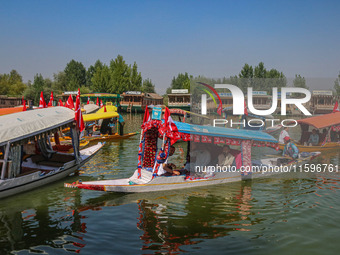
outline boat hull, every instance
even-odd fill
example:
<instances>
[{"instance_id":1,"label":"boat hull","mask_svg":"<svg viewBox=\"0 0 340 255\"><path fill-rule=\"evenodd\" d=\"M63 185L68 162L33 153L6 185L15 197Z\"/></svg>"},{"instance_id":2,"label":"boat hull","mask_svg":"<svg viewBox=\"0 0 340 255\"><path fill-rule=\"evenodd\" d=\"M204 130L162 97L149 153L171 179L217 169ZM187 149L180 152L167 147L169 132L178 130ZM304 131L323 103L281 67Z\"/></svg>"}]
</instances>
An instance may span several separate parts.
<instances>
[{"instance_id":1,"label":"boat hull","mask_svg":"<svg viewBox=\"0 0 340 255\"><path fill-rule=\"evenodd\" d=\"M331 143L327 143L323 146L306 146L298 144L295 144L298 148L300 152L306 152L323 151L332 150L336 150L340 149L340 143L333 142ZM281 150L283 150L285 145L283 144L279 144L280 151Z\"/></svg>"},{"instance_id":2,"label":"boat hull","mask_svg":"<svg viewBox=\"0 0 340 255\"><path fill-rule=\"evenodd\" d=\"M102 148L103 144L98 143L98 144L88 148L79 152L86 152L91 154L83 158L80 163L77 164L75 163L64 169L59 169L56 171L52 171L49 173L41 176L41 171L36 172L32 174L26 175L19 177L2 181L0 181L0 198L2 198L14 195L34 189L42 186L59 180L66 177L75 171L87 162Z\"/></svg>"},{"instance_id":3,"label":"boat hull","mask_svg":"<svg viewBox=\"0 0 340 255\"><path fill-rule=\"evenodd\" d=\"M134 133L129 133L122 135L117 134L111 135L93 136L88 136L84 137L84 139L91 142L96 141L106 141L117 140L129 138L137 134L136 132L132 132Z\"/></svg>"},{"instance_id":4,"label":"boat hull","mask_svg":"<svg viewBox=\"0 0 340 255\"><path fill-rule=\"evenodd\" d=\"M124 193L135 193L150 192L172 190L191 188L213 185L242 181L248 179L265 178L280 174L287 174L282 172L268 171L259 170L258 172L252 172L251 175L242 176L240 171L235 172L219 173L212 177L204 179L189 180L185 175L179 176L161 176L151 179L143 184L135 184L131 183L131 180L136 180L137 170L131 178L111 180L95 181L83 182L81 183L65 184L66 187L94 190L100 191ZM294 165L298 166L305 164L321 154L320 152L314 152L313 154L305 158L290 162L291 163L284 165L288 167ZM265 165L269 165L271 161L277 161L278 158L271 158L260 161Z\"/></svg>"}]
</instances>

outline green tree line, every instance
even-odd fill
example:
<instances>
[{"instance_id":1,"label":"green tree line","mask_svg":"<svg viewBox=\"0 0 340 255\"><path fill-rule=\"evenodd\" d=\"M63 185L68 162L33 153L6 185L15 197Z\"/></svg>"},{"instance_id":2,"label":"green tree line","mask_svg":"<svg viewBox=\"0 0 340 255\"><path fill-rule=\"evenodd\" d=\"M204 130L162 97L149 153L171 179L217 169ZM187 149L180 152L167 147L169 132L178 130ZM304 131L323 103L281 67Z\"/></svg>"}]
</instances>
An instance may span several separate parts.
<instances>
[{"instance_id":1,"label":"green tree line","mask_svg":"<svg viewBox=\"0 0 340 255\"><path fill-rule=\"evenodd\" d=\"M23 96L28 100L34 100L35 105L39 101L40 93L42 90L47 100L52 90L55 94L59 94L65 91L76 91L79 87L82 93L98 92L111 93L116 93L120 94L124 92L133 90L152 93L155 92L155 86L150 79L142 79L142 76L138 69L136 61L133 65L127 64L121 55L117 55L116 59L112 59L108 65L105 64L98 60L92 65L87 70L82 63L72 59L66 66L64 70L54 74L53 79L45 78L40 74L35 74L33 82L24 83L21 76L16 70L12 70L9 74L0 74L0 95L17 96Z\"/></svg>"},{"instance_id":2,"label":"green tree line","mask_svg":"<svg viewBox=\"0 0 340 255\"><path fill-rule=\"evenodd\" d=\"M167 94L171 93L171 89L188 89L191 94L197 94L190 90L197 88L199 90L205 89L196 82L203 82L211 85L218 84L232 84L237 86L242 89L243 92L246 93L247 87L251 87L255 90L260 91L266 91L269 93L271 93L273 87L278 87L278 88L287 86L287 79L283 73L273 68L271 69L267 69L262 61L256 66L254 67L246 63L240 71L238 75L228 77L224 77L219 79L208 78L200 75L196 77L191 76L187 73L179 73L177 77L173 77L170 87L166 90ZM300 87L308 89L305 78L300 75L296 74L293 83L293 87ZM339 76L335 83L334 89L338 91L338 95L340 95L340 72ZM229 92L222 89L217 90L223 92Z\"/></svg>"}]
</instances>

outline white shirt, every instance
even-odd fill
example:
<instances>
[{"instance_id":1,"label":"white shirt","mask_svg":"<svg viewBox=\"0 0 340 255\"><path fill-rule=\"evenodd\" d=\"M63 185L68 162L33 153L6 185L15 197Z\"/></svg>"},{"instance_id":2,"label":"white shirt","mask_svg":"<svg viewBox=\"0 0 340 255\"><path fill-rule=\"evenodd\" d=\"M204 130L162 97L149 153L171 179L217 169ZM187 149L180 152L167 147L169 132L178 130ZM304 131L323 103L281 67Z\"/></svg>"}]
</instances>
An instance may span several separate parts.
<instances>
[{"instance_id":1,"label":"white shirt","mask_svg":"<svg viewBox=\"0 0 340 255\"><path fill-rule=\"evenodd\" d=\"M221 166L230 166L232 165L235 158L234 157L234 156L229 153L226 155L223 153L218 156L218 164Z\"/></svg>"},{"instance_id":2,"label":"white shirt","mask_svg":"<svg viewBox=\"0 0 340 255\"><path fill-rule=\"evenodd\" d=\"M207 150L196 150L189 153L191 158L195 157L196 160L195 160L194 164L197 166L208 166L211 160L211 155L209 151Z\"/></svg>"},{"instance_id":3,"label":"white shirt","mask_svg":"<svg viewBox=\"0 0 340 255\"><path fill-rule=\"evenodd\" d=\"M168 171L164 170L163 165L164 167L167 163L167 159L164 163L160 164L158 170L157 175L159 176L164 174Z\"/></svg>"},{"instance_id":4,"label":"white shirt","mask_svg":"<svg viewBox=\"0 0 340 255\"><path fill-rule=\"evenodd\" d=\"M288 136L289 137L290 137L287 131L286 130L282 130L279 137L279 143L285 144L284 143L284 138Z\"/></svg>"}]
</instances>

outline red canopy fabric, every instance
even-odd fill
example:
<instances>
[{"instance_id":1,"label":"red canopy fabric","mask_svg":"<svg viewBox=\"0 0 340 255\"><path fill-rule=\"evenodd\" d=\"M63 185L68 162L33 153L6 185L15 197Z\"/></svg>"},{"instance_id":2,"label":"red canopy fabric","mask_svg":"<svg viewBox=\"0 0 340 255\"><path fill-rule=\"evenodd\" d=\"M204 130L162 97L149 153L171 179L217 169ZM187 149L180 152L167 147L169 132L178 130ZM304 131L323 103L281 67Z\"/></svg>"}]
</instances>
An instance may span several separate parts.
<instances>
[{"instance_id":1,"label":"red canopy fabric","mask_svg":"<svg viewBox=\"0 0 340 255\"><path fill-rule=\"evenodd\" d=\"M296 121L300 124L305 124L313 126L318 129L320 129L336 125L340 124L340 112L333 112L335 113L323 114L325 115L316 116L304 119L303 119Z\"/></svg>"}]
</instances>

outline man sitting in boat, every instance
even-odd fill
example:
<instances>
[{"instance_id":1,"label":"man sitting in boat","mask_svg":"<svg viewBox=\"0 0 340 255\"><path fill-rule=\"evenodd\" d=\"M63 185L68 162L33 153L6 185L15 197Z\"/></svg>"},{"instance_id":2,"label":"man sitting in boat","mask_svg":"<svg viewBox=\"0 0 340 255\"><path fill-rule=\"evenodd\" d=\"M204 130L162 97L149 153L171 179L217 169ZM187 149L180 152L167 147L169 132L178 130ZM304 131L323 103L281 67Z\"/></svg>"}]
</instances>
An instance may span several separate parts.
<instances>
[{"instance_id":1,"label":"man sitting in boat","mask_svg":"<svg viewBox=\"0 0 340 255\"><path fill-rule=\"evenodd\" d=\"M222 153L218 156L218 165L221 166L229 166L233 165L234 161L235 161L235 157L231 154L231 150L228 144L223 147Z\"/></svg>"},{"instance_id":2,"label":"man sitting in boat","mask_svg":"<svg viewBox=\"0 0 340 255\"><path fill-rule=\"evenodd\" d=\"M172 163L167 163L168 160L166 160L162 165L161 163L158 169L157 175L159 176L163 175L164 176L179 175L182 173L178 170L176 170L176 166ZM169 157L173 155L174 154L176 149L175 148L172 144L170 147L169 153Z\"/></svg>"},{"instance_id":3,"label":"man sitting in boat","mask_svg":"<svg viewBox=\"0 0 340 255\"><path fill-rule=\"evenodd\" d=\"M206 168L207 171L203 173L195 172L190 174L193 175L200 176L204 175L206 177L212 175L212 173L208 171L208 167L210 162L211 162L211 154L209 150L206 148L208 148L208 144L201 144L194 142L192 142L190 148L191 146L190 158L191 160L190 165L192 170L195 170L197 165L198 166L202 168Z\"/></svg>"},{"instance_id":4,"label":"man sitting in boat","mask_svg":"<svg viewBox=\"0 0 340 255\"><path fill-rule=\"evenodd\" d=\"M318 136L317 131L318 130L314 129L313 128L312 133L309 138L308 143L309 146L317 146L319 143L319 134Z\"/></svg>"},{"instance_id":5,"label":"man sitting in boat","mask_svg":"<svg viewBox=\"0 0 340 255\"><path fill-rule=\"evenodd\" d=\"M290 137L286 136L284 139L285 145L282 156L287 156L293 159L297 159L299 155L299 151L296 145L291 141Z\"/></svg>"}]
</instances>

